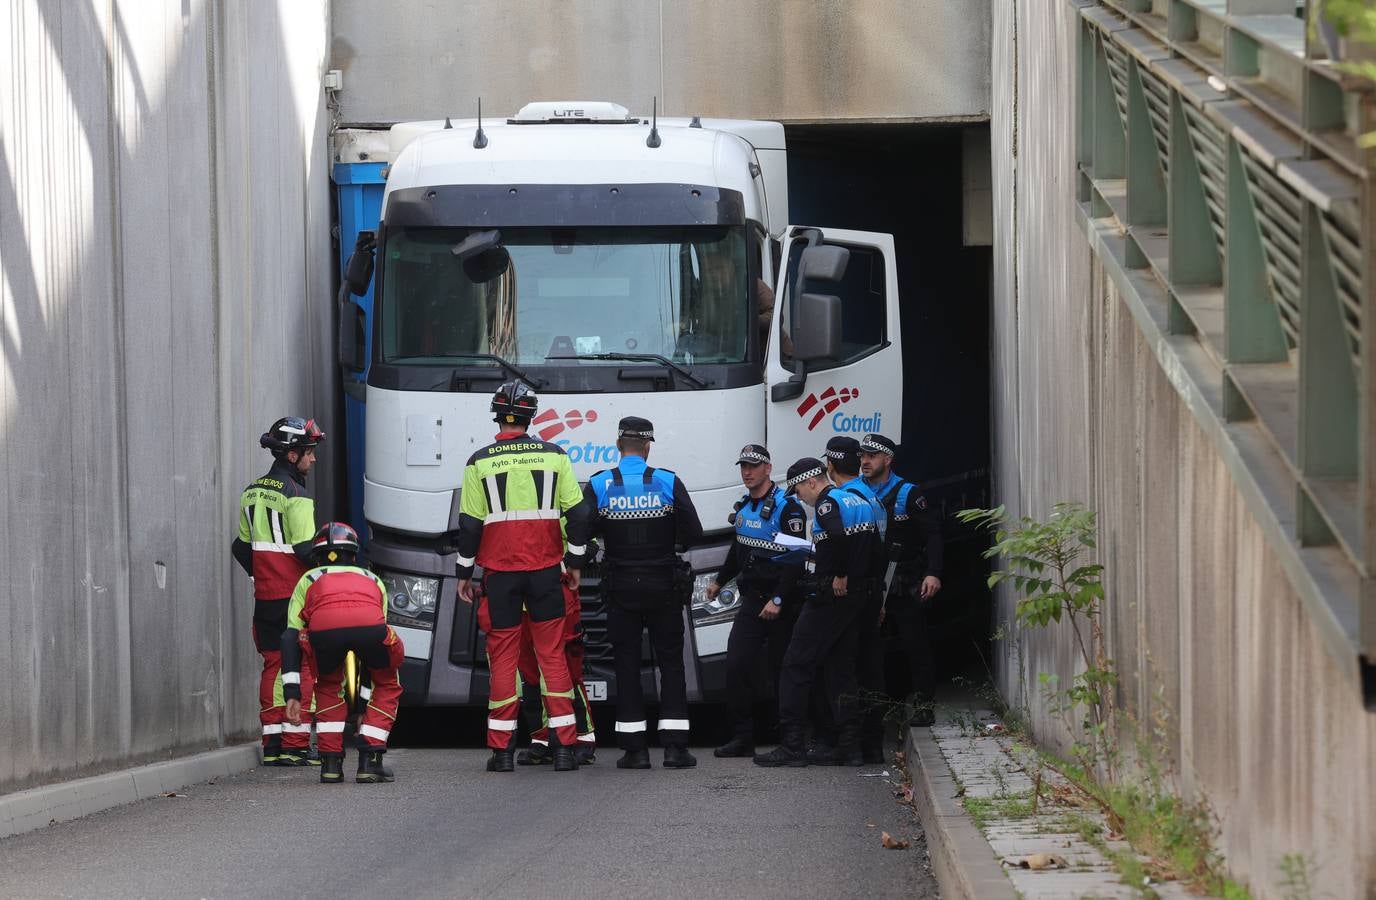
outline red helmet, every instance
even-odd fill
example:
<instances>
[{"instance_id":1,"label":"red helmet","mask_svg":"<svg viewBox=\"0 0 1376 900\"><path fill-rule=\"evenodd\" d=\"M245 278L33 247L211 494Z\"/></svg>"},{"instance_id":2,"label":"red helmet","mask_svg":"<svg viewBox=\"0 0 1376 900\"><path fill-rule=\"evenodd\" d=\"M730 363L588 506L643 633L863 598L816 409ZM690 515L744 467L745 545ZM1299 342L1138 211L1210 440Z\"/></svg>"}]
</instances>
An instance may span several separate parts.
<instances>
[{"instance_id":1,"label":"red helmet","mask_svg":"<svg viewBox=\"0 0 1376 900\"><path fill-rule=\"evenodd\" d=\"M292 450L302 450L314 447L326 439L325 433L319 428L314 419L306 419L294 416L279 418L260 438L260 445L270 450L277 456Z\"/></svg>"},{"instance_id":2,"label":"red helmet","mask_svg":"<svg viewBox=\"0 0 1376 900\"><path fill-rule=\"evenodd\" d=\"M534 390L522 381L514 380L503 383L494 394L491 405L491 410L495 415L494 421L500 424L511 424L515 423L528 424L538 410L538 398Z\"/></svg>"},{"instance_id":3,"label":"red helmet","mask_svg":"<svg viewBox=\"0 0 1376 900\"><path fill-rule=\"evenodd\" d=\"M331 562L336 562L341 554L348 554L350 560L359 553L359 540L356 531L348 524L341 522L330 522L320 527L313 538L311 552L316 559Z\"/></svg>"}]
</instances>

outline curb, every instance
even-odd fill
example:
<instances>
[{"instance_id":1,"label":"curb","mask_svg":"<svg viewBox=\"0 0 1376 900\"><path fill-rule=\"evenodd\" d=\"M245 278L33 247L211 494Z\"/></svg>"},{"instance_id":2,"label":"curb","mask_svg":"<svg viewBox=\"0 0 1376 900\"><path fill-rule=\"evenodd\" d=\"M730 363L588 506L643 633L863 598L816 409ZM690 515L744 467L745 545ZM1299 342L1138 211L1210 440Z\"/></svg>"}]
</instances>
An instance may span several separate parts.
<instances>
[{"instance_id":1,"label":"curb","mask_svg":"<svg viewBox=\"0 0 1376 900\"><path fill-rule=\"evenodd\" d=\"M151 797L192 784L243 771L259 765L259 742L253 742L96 776L29 789L0 797L0 839Z\"/></svg>"},{"instance_id":2,"label":"curb","mask_svg":"<svg viewBox=\"0 0 1376 900\"><path fill-rule=\"evenodd\" d=\"M913 788L913 803L925 832L933 871L943 898L971 900L1016 900L1017 893L992 851L989 844L971 820L957 798L959 789L953 776L928 728L909 727L905 743L906 763Z\"/></svg>"}]
</instances>

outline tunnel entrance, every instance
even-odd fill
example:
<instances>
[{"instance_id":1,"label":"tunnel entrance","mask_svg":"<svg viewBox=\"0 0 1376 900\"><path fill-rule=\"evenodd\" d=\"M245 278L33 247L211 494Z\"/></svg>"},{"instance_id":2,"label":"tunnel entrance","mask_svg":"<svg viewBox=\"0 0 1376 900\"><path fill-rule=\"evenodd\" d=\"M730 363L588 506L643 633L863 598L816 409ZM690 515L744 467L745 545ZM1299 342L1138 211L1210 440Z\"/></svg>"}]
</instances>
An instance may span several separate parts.
<instances>
[{"instance_id":1,"label":"tunnel entrance","mask_svg":"<svg viewBox=\"0 0 1376 900\"><path fill-rule=\"evenodd\" d=\"M992 254L990 246L967 246L966 224L987 244L987 226L965 220L965 185L988 184L988 125L861 124L788 126L790 222L892 233L896 244L902 320L904 417L894 470L923 486L928 501L941 512L946 545L943 588L927 610L940 699L969 684L991 681L992 598L986 584L987 565L981 555L989 540L954 520L958 509L990 505L990 303ZM890 620L885 626L887 683L895 695L911 687L906 652ZM984 167L983 173L967 171L969 157ZM986 152L971 154L970 149L982 141Z\"/></svg>"}]
</instances>

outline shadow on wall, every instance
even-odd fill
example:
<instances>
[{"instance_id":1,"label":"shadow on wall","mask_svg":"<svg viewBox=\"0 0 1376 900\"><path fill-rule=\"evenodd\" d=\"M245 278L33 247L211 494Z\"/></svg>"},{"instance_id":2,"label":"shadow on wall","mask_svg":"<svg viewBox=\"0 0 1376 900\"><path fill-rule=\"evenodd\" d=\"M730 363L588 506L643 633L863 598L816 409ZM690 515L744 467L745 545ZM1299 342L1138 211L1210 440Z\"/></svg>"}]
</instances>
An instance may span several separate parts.
<instances>
[{"instance_id":1,"label":"shadow on wall","mask_svg":"<svg viewBox=\"0 0 1376 900\"><path fill-rule=\"evenodd\" d=\"M329 406L313 361L322 360L329 311L312 271L310 220L325 197L324 109L303 110L289 82L319 70L326 41L324 3L312 4L320 33L294 49L282 37L306 16L300 9L256 4L251 19L200 0L99 3L8 3L0 19L10 49L0 85L0 544L9 551L0 581L0 631L9 641L0 677L0 791L227 742L256 730L256 659L249 633L251 603L243 578L231 575L226 551L239 487L265 465L251 439L285 407ZM328 225L318 222L322 256L327 257Z\"/></svg>"}]
</instances>

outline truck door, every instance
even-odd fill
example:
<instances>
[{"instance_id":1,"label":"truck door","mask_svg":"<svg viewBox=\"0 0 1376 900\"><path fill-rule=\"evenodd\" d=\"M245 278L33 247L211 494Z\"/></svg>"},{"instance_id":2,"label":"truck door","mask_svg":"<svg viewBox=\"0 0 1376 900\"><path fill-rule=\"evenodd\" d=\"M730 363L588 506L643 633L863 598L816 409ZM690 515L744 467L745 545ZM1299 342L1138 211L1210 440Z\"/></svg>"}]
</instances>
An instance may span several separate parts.
<instances>
[{"instance_id":1,"label":"truck door","mask_svg":"<svg viewBox=\"0 0 1376 900\"><path fill-rule=\"evenodd\" d=\"M786 231L765 371L767 390L767 439L778 475L800 456L820 457L828 439L838 434L860 437L869 432L879 432L901 441L903 386L899 306L893 237L887 234L791 225Z\"/></svg>"}]
</instances>

